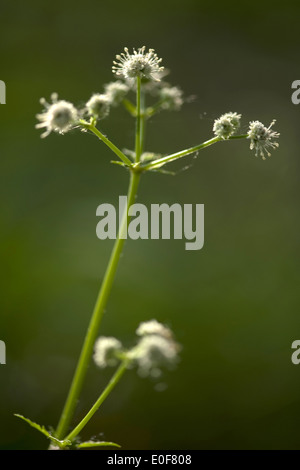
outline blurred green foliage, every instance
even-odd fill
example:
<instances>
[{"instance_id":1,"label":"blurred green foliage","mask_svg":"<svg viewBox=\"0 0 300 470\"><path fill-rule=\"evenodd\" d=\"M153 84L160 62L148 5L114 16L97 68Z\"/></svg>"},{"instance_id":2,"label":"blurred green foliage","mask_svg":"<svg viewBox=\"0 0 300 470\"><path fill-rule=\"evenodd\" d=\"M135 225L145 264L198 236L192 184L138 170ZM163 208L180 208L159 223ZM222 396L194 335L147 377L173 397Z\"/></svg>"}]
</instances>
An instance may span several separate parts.
<instances>
[{"instance_id":1,"label":"blurred green foliage","mask_svg":"<svg viewBox=\"0 0 300 470\"><path fill-rule=\"evenodd\" d=\"M289 2L201 2L194 0L137 2L9 1L1 0L1 77L7 84L7 104L0 107L1 304L0 337L7 345L7 364L0 366L0 446L4 449L43 449L47 444L42 436L12 416L17 412L41 424L56 426L113 242L96 239L96 207L103 202L117 203L119 195L127 193L127 172L109 163L113 155L93 136L74 131L66 136L53 135L42 141L34 128L41 95L48 98L53 91L79 106L112 79L111 62L124 47L153 47L171 72L169 80L194 98L178 113L160 113L148 125L147 150L162 153L174 152L210 138L213 120L226 111L242 112L245 129L249 120L259 119L267 125L276 117L276 130L281 132L280 147L266 162L256 158L245 140L219 144L171 166L179 172L175 177L152 174L143 176L138 197L142 203L205 203L205 247L197 252L184 251L184 241L127 241L100 333L116 336L130 346L139 321L155 318L172 326L183 349L179 368L165 375L166 391L156 392L155 383L130 371L83 432L84 440L100 433L101 438L116 441L126 449L279 449L298 448L300 367L291 364L291 343L300 336L299 305L299 140L300 108L291 104L291 82L298 78L299 5ZM100 127L119 147L133 148L134 124L124 110L118 108ZM92 363L74 422L91 406L112 373L99 371Z\"/></svg>"}]
</instances>

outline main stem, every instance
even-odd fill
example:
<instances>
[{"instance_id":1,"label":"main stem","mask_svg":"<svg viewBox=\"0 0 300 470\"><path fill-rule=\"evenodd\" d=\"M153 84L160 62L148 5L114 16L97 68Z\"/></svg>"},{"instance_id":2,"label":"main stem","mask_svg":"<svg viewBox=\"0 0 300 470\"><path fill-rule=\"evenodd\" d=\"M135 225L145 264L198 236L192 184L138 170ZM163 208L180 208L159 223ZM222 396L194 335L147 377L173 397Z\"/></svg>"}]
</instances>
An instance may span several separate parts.
<instances>
[{"instance_id":1,"label":"main stem","mask_svg":"<svg viewBox=\"0 0 300 470\"><path fill-rule=\"evenodd\" d=\"M94 344L97 336L99 328L113 283L118 264L125 240L125 236L127 232L127 227L129 222L128 209L134 202L137 192L140 177L139 173L131 172L130 182L128 192L127 203L127 207L123 215L121 224L119 229L119 233L114 245L99 293L97 299L84 342L78 363L66 402L57 428L56 435L57 439L63 439L70 424L83 384L86 374L88 365L92 356Z\"/></svg>"},{"instance_id":2,"label":"main stem","mask_svg":"<svg viewBox=\"0 0 300 470\"><path fill-rule=\"evenodd\" d=\"M141 85L141 78L139 75L137 78L136 103L136 128L135 149L135 153L136 155L135 162L138 163L140 162L141 152L141 144L142 146L141 137Z\"/></svg>"},{"instance_id":3,"label":"main stem","mask_svg":"<svg viewBox=\"0 0 300 470\"><path fill-rule=\"evenodd\" d=\"M140 97L140 115L141 113L140 120L140 128L141 126L140 133L140 149L141 155L142 155L144 151L145 141L146 121L145 110L146 105L145 92L141 86Z\"/></svg>"}]
</instances>

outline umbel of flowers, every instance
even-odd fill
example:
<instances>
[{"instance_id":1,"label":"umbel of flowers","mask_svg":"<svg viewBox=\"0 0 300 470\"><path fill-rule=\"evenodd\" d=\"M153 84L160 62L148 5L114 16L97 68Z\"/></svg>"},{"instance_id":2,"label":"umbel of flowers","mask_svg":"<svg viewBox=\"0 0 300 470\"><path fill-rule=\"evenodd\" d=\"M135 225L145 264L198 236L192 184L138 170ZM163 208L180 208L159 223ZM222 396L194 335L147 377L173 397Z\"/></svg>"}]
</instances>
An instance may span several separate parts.
<instances>
[{"instance_id":1,"label":"umbel of flowers","mask_svg":"<svg viewBox=\"0 0 300 470\"><path fill-rule=\"evenodd\" d=\"M119 78L115 81L104 85L104 92L93 94L86 103L84 108L78 109L70 102L63 100L59 100L56 92L51 96L52 104L50 104L42 97L41 102L45 107L44 111L36 116L40 122L36 127L46 129L42 137L48 136L52 131L63 134L74 128L82 127L83 129L90 124L108 117L111 108L123 104L128 111L135 116L139 110L126 97L130 91L135 90L137 78L143 91L157 98L157 102L143 111L143 120L162 110L180 110L184 102L183 93L179 87L173 86L163 79L166 73L161 63L162 59L157 56L153 49L148 50L143 46L137 50L133 49L132 54L126 47L123 53L117 55L112 68L113 73ZM280 134L270 128L274 125L275 120L267 127L258 120L250 122L247 134L235 136L240 127L241 115L234 112L229 112L214 120L213 131L214 135L221 140L227 140L233 137L240 138L246 138L250 140L250 149L255 151L255 155L266 159L265 155L270 156L270 149L274 149L279 146L277 140ZM148 170L156 167L154 161L144 169L142 164L140 170ZM89 123L85 121L84 117L90 117ZM160 166L165 163L161 161Z\"/></svg>"},{"instance_id":2,"label":"umbel of flowers","mask_svg":"<svg viewBox=\"0 0 300 470\"><path fill-rule=\"evenodd\" d=\"M122 235L127 228L130 218L129 209L135 200L142 174L148 171L167 172L161 168L175 160L185 157L216 143L242 139L250 140L250 149L265 160L272 150L278 147L279 133L273 130L274 119L268 127L257 120L250 122L246 133L239 133L241 126L241 115L236 112L227 112L214 121L211 139L168 155L162 155L145 149L145 131L148 119L157 113L165 111L179 111L186 100L181 88L166 81L167 72L161 64L162 60L153 49L146 50L144 46L131 52L126 48L114 61L112 70L117 80L104 85L102 90L89 96L84 106L79 108L68 101L58 99L57 93L51 94L51 102L41 99L44 110L36 116L39 122L36 127L43 130L41 137L46 137L53 132L63 134L75 129L92 133L119 158L116 162L127 169L130 177L128 189L127 206L124 211L119 230L101 285L83 343L81 352L66 401L56 430L52 432L20 415L16 415L46 436L51 442L51 448L61 449L70 448L83 448L101 446L119 446L115 443L94 441L80 442L78 435L112 391L127 369L136 367L139 375L156 378L160 376L164 367L173 368L177 364L180 348L169 328L155 320L141 323L136 331L137 343L130 349L126 349L118 339L112 336L106 337L102 336L98 337L100 325L104 314L124 245L124 239ZM70 431L73 417L92 357L99 368L117 367L108 384L95 403L80 422ZM100 130L113 109L122 105L135 120L135 138L132 150L122 150ZM122 315L125 319L126 311Z\"/></svg>"},{"instance_id":3,"label":"umbel of flowers","mask_svg":"<svg viewBox=\"0 0 300 470\"><path fill-rule=\"evenodd\" d=\"M140 324L136 331L139 340L135 346L129 350L124 349L120 341L113 337L99 337L95 345L94 360L98 367L103 368L116 365L123 360L127 361L129 366L137 366L139 374L143 376L149 375L157 378L161 373L161 366L172 367L177 363L180 346L175 342L173 334L169 328L155 320L151 320Z\"/></svg>"}]
</instances>

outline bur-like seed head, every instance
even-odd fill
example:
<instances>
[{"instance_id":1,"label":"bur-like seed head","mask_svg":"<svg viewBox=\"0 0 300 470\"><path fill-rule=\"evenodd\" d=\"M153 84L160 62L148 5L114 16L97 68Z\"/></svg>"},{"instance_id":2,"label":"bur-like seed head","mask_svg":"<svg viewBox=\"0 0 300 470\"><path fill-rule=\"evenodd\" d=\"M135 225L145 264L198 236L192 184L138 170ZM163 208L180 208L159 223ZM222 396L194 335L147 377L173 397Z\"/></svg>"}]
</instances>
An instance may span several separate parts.
<instances>
[{"instance_id":1,"label":"bur-like seed head","mask_svg":"<svg viewBox=\"0 0 300 470\"><path fill-rule=\"evenodd\" d=\"M117 106L118 104L122 102L128 92L129 92L130 88L128 85L120 80L116 80L118 81L111 82L107 84L104 86L105 92L105 94L107 97L111 106Z\"/></svg>"},{"instance_id":2,"label":"bur-like seed head","mask_svg":"<svg viewBox=\"0 0 300 470\"><path fill-rule=\"evenodd\" d=\"M173 338L173 335L171 330L167 327L161 323L158 322L158 321L154 319L149 321L140 323L139 327L137 328L136 333L139 336L154 335L158 335L166 338L169 339Z\"/></svg>"},{"instance_id":3,"label":"bur-like seed head","mask_svg":"<svg viewBox=\"0 0 300 470\"><path fill-rule=\"evenodd\" d=\"M137 335L141 337L137 345L132 350L127 353L130 360L138 366L138 371L141 376L145 376L150 375L157 378L161 373L160 367L173 367L178 361L178 354L181 348L174 340L172 331L169 328L155 320L140 323L136 331Z\"/></svg>"},{"instance_id":4,"label":"bur-like seed head","mask_svg":"<svg viewBox=\"0 0 300 470\"><path fill-rule=\"evenodd\" d=\"M270 157L271 155L268 148L274 149L279 147L279 143L273 140L279 138L280 134L275 131L271 130L276 121L274 119L269 126L270 127L266 127L259 121L254 121L250 122L248 133L248 137L250 140L250 149L255 151L256 156L260 155L264 161L266 158L264 152Z\"/></svg>"},{"instance_id":5,"label":"bur-like seed head","mask_svg":"<svg viewBox=\"0 0 300 470\"><path fill-rule=\"evenodd\" d=\"M62 100L58 100L58 96L55 92L51 96L52 104L47 103L47 102L43 97L40 101L45 107L44 112L36 116L40 123L35 126L37 128L46 128L46 132L45 132L40 136L43 138L49 135L53 131L58 133L63 134L67 132L74 127L77 122L79 118L78 112L72 103Z\"/></svg>"},{"instance_id":6,"label":"bur-like seed head","mask_svg":"<svg viewBox=\"0 0 300 470\"><path fill-rule=\"evenodd\" d=\"M170 110L179 110L183 104L183 92L178 87L174 86L175 87L165 87L161 88L160 93L160 99L163 100L162 105L161 105L163 109Z\"/></svg>"},{"instance_id":7,"label":"bur-like seed head","mask_svg":"<svg viewBox=\"0 0 300 470\"><path fill-rule=\"evenodd\" d=\"M130 356L138 366L138 371L141 376L148 376L146 375L159 376L161 367L167 367L169 368L175 365L178 361L178 355L180 348L178 344L172 339L168 339L162 336L156 334L144 335L135 348L130 352Z\"/></svg>"},{"instance_id":8,"label":"bur-like seed head","mask_svg":"<svg viewBox=\"0 0 300 470\"><path fill-rule=\"evenodd\" d=\"M236 113L228 112L230 113L226 113L216 120L214 122L213 131L215 135L219 137L224 139L228 139L231 136L237 131L240 126L240 123L241 115Z\"/></svg>"},{"instance_id":9,"label":"bur-like seed head","mask_svg":"<svg viewBox=\"0 0 300 470\"><path fill-rule=\"evenodd\" d=\"M94 353L94 360L97 366L104 368L108 366L115 366L118 362L118 356L122 351L122 346L121 342L117 339L113 337L99 337L95 344Z\"/></svg>"},{"instance_id":10,"label":"bur-like seed head","mask_svg":"<svg viewBox=\"0 0 300 470\"><path fill-rule=\"evenodd\" d=\"M145 52L146 48L145 45L137 50L133 49L133 53L130 55L128 48L124 48L124 52L116 56L117 61L112 62L114 63L112 68L113 72L118 76L122 77L125 79L130 79L138 77L159 81L159 75L163 68L159 65L162 60L157 55L152 48L147 52Z\"/></svg>"},{"instance_id":11,"label":"bur-like seed head","mask_svg":"<svg viewBox=\"0 0 300 470\"><path fill-rule=\"evenodd\" d=\"M94 94L86 104L86 107L89 114L97 119L103 119L108 116L110 108L110 102L108 97L104 94Z\"/></svg>"}]
</instances>

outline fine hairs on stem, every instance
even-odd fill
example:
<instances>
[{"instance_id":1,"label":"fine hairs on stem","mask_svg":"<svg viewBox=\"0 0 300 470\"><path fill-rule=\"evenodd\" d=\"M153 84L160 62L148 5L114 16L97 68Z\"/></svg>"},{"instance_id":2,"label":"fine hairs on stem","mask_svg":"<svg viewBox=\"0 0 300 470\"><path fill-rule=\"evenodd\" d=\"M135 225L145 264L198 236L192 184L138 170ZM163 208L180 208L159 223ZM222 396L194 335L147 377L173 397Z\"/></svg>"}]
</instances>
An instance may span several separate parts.
<instances>
[{"instance_id":1,"label":"fine hairs on stem","mask_svg":"<svg viewBox=\"0 0 300 470\"><path fill-rule=\"evenodd\" d=\"M112 68L117 80L104 85L104 91L91 95L83 107L79 108L65 100L59 100L57 93L52 93L50 104L42 97L43 112L37 115L38 123L35 128L43 129L42 138L49 136L52 132L62 134L78 129L93 134L112 151L117 158L116 162L129 172L129 182L127 196L127 206L124 211L118 233L109 259L83 343L68 395L56 431L52 432L19 414L17 416L42 433L51 441L50 449L82 448L110 446L119 447L117 443L102 441L80 441L79 434L116 386L128 368L136 367L138 375L158 377L164 367L174 368L178 362L181 348L169 327L154 319L141 323L136 330L137 342L131 349L126 349L118 338L98 336L101 322L112 288L118 265L124 245L126 231L130 220L129 209L136 199L141 177L146 172L163 172L162 167L174 161L188 156L214 144L221 142L246 139L250 142L250 149L264 160L270 156L270 150L278 147L278 133L272 129L275 120L267 127L259 121L251 121L247 132L239 134L241 115L235 112L227 112L215 120L212 131L213 135L206 141L165 156L155 153L145 151L145 130L148 119L158 113L165 111L179 111L185 101L182 90L166 81L166 72L154 50L143 46L130 52L127 47L121 54L117 55ZM92 355L96 364L101 370L105 367L116 367L111 379L94 404L86 413L83 419L70 430L77 402L80 396ZM135 120L135 132L134 151L123 151L102 132L103 121L109 117L111 111L118 106L123 106Z\"/></svg>"}]
</instances>

